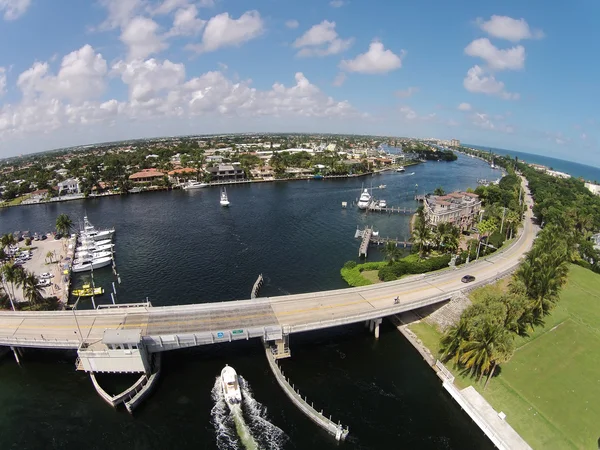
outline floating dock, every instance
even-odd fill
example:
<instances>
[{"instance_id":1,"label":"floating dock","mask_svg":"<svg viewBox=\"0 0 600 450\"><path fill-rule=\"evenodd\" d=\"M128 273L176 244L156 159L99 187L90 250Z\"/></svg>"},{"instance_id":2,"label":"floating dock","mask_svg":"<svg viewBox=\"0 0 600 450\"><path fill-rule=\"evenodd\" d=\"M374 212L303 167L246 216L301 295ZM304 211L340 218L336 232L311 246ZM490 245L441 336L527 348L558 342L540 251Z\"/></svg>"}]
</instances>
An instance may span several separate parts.
<instances>
[{"instance_id":1,"label":"floating dock","mask_svg":"<svg viewBox=\"0 0 600 450\"><path fill-rule=\"evenodd\" d=\"M382 207L378 205L378 201L372 201L367 208L369 212L379 212L393 214L400 214L409 215L413 214L417 211L409 208L404 208L389 206Z\"/></svg>"},{"instance_id":2,"label":"floating dock","mask_svg":"<svg viewBox=\"0 0 600 450\"><path fill-rule=\"evenodd\" d=\"M361 238L361 243L359 249L359 258L362 257L366 258L368 253L368 248L370 244L379 245L384 245L388 243L394 243L397 247L408 248L412 247L412 242L406 240L402 240L398 238L380 237L378 233L373 231L373 227L366 226L364 230L357 229L355 233L355 238Z\"/></svg>"},{"instance_id":3,"label":"floating dock","mask_svg":"<svg viewBox=\"0 0 600 450\"><path fill-rule=\"evenodd\" d=\"M357 237L362 235L362 240L360 245L358 254L359 258L362 257L366 258L368 253L368 248L373 232L372 227L367 227L361 232L357 231Z\"/></svg>"}]
</instances>

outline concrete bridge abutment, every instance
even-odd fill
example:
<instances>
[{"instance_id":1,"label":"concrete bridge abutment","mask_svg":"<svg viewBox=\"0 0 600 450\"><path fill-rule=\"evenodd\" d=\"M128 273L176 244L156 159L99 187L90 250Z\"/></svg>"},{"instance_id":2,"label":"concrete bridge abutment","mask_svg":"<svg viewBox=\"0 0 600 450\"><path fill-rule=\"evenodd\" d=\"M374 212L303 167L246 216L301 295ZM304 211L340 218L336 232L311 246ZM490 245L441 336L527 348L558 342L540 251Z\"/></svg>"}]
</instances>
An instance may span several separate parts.
<instances>
[{"instance_id":1,"label":"concrete bridge abutment","mask_svg":"<svg viewBox=\"0 0 600 450\"><path fill-rule=\"evenodd\" d=\"M374 335L375 339L379 339L380 333L380 326L382 322L383 318L376 318L378 319L373 319L365 321L365 327L368 327L370 332L374 333Z\"/></svg>"}]
</instances>

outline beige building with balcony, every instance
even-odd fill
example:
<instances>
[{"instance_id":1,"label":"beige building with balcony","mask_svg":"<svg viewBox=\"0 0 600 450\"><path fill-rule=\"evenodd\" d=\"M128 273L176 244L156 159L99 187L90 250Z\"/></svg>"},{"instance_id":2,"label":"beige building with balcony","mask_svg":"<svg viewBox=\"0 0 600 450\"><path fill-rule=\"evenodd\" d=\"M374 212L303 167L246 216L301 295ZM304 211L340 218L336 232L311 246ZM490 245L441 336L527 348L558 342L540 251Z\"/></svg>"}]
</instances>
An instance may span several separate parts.
<instances>
[{"instance_id":1,"label":"beige building with balcony","mask_svg":"<svg viewBox=\"0 0 600 450\"><path fill-rule=\"evenodd\" d=\"M426 196L424 200L424 208L425 216L431 226L436 226L440 223L445 222L451 223L463 230L469 229L476 223L481 212L481 207L482 203L477 194L464 192L454 192L449 194L441 196Z\"/></svg>"}]
</instances>

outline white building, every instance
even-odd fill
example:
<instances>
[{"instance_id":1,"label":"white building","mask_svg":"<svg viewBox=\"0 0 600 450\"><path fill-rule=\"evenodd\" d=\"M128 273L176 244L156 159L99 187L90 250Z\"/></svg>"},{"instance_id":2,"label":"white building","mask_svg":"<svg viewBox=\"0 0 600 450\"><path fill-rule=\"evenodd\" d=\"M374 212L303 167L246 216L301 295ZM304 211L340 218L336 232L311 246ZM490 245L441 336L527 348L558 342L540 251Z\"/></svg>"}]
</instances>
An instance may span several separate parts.
<instances>
[{"instance_id":1,"label":"white building","mask_svg":"<svg viewBox=\"0 0 600 450\"><path fill-rule=\"evenodd\" d=\"M80 193L80 183L78 179L74 178L70 178L56 184L59 190L59 194L76 194Z\"/></svg>"},{"instance_id":2,"label":"white building","mask_svg":"<svg viewBox=\"0 0 600 450\"><path fill-rule=\"evenodd\" d=\"M547 171L546 169L546 174L550 175L557 178L568 179L572 176L566 173L552 170L548 169Z\"/></svg>"},{"instance_id":3,"label":"white building","mask_svg":"<svg viewBox=\"0 0 600 450\"><path fill-rule=\"evenodd\" d=\"M586 182L585 185L585 187L589 190L595 195L600 195L600 185L595 184Z\"/></svg>"}]
</instances>

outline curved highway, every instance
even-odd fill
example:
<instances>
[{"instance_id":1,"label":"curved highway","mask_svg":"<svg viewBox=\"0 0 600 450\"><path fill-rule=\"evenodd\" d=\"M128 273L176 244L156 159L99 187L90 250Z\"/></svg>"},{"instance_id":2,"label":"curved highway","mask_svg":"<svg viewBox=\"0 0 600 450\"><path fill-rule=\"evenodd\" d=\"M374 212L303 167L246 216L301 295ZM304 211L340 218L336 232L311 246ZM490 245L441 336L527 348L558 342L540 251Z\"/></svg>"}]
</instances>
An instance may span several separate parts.
<instances>
[{"instance_id":1,"label":"curved highway","mask_svg":"<svg viewBox=\"0 0 600 450\"><path fill-rule=\"evenodd\" d=\"M76 348L84 341L89 343L101 340L106 329L141 329L144 341L151 351L156 351L256 337L263 337L269 340L280 339L283 334L313 330L379 318L443 301L465 288L485 284L513 271L518 265L523 254L531 248L538 229L532 220L531 205L532 201L524 180L527 209L522 229L517 239L506 249L457 269L448 269L423 275L415 275L396 281L355 288L247 300L191 305L155 307L113 308L84 311L28 312L0 312L0 345L59 348ZM466 285L460 281L465 274L476 276L476 282ZM394 297L399 297L399 304L394 304Z\"/></svg>"}]
</instances>

